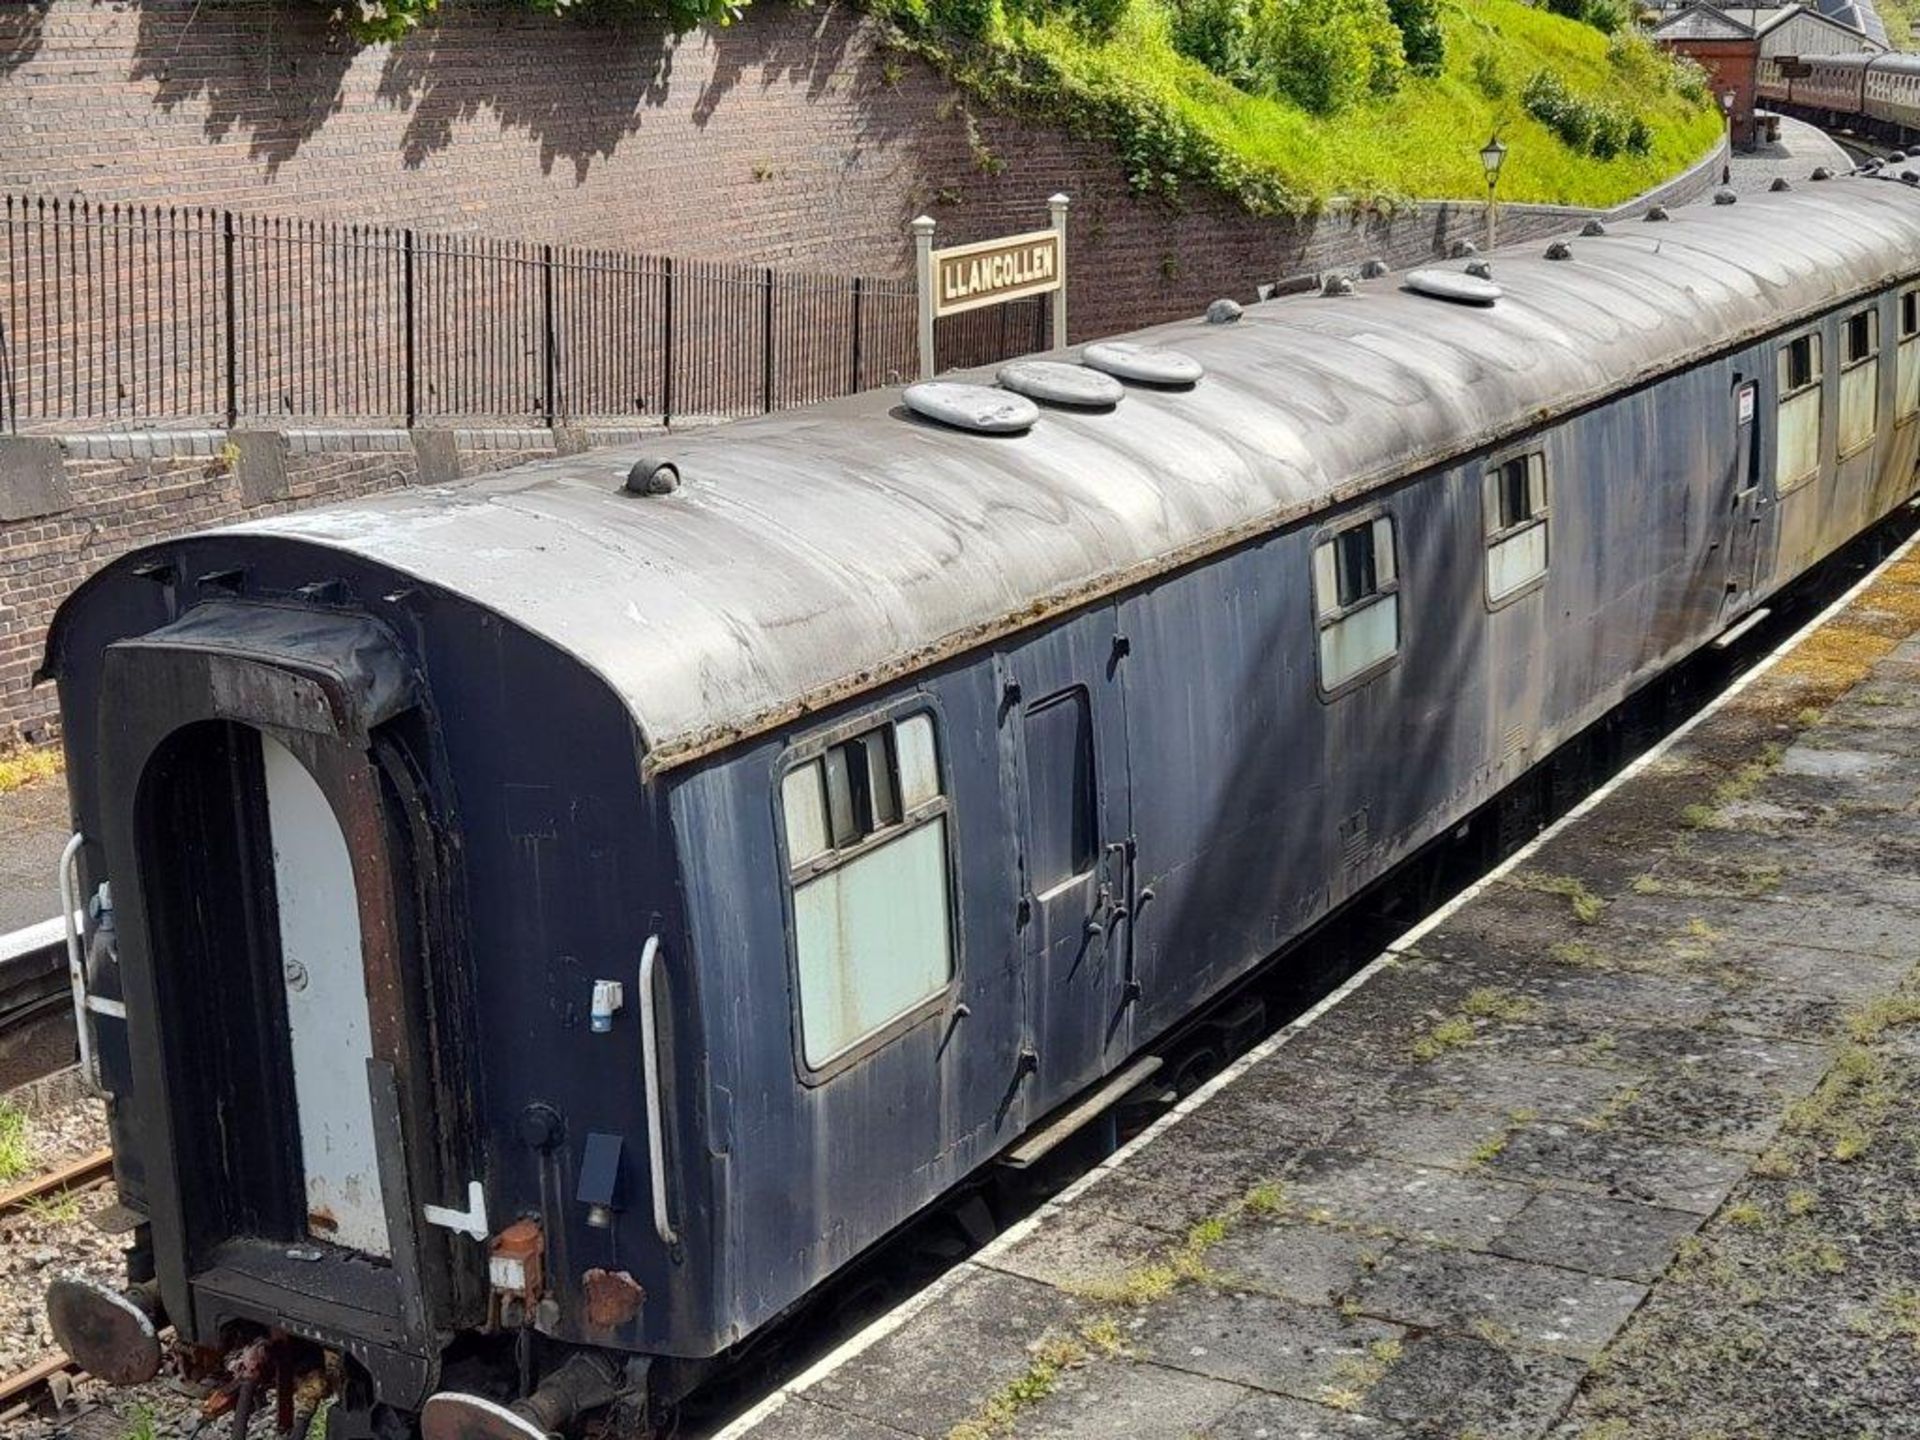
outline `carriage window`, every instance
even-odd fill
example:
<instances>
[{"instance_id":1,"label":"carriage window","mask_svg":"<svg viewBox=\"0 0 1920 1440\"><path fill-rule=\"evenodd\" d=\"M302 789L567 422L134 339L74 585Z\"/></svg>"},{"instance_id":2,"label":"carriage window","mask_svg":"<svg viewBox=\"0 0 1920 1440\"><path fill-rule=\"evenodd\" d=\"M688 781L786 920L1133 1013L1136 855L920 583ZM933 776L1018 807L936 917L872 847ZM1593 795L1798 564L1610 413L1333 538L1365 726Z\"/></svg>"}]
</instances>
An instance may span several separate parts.
<instances>
[{"instance_id":1,"label":"carriage window","mask_svg":"<svg viewBox=\"0 0 1920 1440\"><path fill-rule=\"evenodd\" d=\"M947 800L941 790L932 715L921 713L840 740L782 777L781 793L791 874L802 1048L808 1068L820 1068L940 994L952 976L947 847Z\"/></svg>"},{"instance_id":2,"label":"carriage window","mask_svg":"<svg viewBox=\"0 0 1920 1440\"><path fill-rule=\"evenodd\" d=\"M1850 454L1871 443L1875 435L1878 419L1879 368L1877 362L1879 347L1878 308L1866 308L1846 317L1842 325L1842 371L1840 383L1839 450L1842 456Z\"/></svg>"},{"instance_id":3,"label":"carriage window","mask_svg":"<svg viewBox=\"0 0 1920 1440\"><path fill-rule=\"evenodd\" d=\"M1896 422L1907 421L1920 411L1920 288L1909 288L1899 295L1896 367Z\"/></svg>"},{"instance_id":4,"label":"carriage window","mask_svg":"<svg viewBox=\"0 0 1920 1440\"><path fill-rule=\"evenodd\" d=\"M1817 332L1801 335L1782 345L1778 351L1776 453L1776 491L1781 494L1816 476L1820 467L1823 413L1821 336Z\"/></svg>"},{"instance_id":5,"label":"carriage window","mask_svg":"<svg viewBox=\"0 0 1920 1440\"><path fill-rule=\"evenodd\" d=\"M1548 508L1546 456L1537 451L1504 459L1488 467L1484 476L1483 505L1488 546L1487 571L1487 594L1490 604L1512 598L1542 578L1548 562Z\"/></svg>"},{"instance_id":6,"label":"carriage window","mask_svg":"<svg viewBox=\"0 0 1920 1440\"><path fill-rule=\"evenodd\" d=\"M1398 650L1398 584L1394 524L1390 516L1379 516L1320 539L1315 546L1313 567L1315 602L1319 626L1319 652L1322 689L1331 693L1389 661Z\"/></svg>"},{"instance_id":7,"label":"carriage window","mask_svg":"<svg viewBox=\"0 0 1920 1440\"><path fill-rule=\"evenodd\" d=\"M1088 691L1076 687L1037 702L1026 710L1024 729L1028 823L1026 868L1029 893L1039 897L1093 869L1098 839L1092 726Z\"/></svg>"}]
</instances>

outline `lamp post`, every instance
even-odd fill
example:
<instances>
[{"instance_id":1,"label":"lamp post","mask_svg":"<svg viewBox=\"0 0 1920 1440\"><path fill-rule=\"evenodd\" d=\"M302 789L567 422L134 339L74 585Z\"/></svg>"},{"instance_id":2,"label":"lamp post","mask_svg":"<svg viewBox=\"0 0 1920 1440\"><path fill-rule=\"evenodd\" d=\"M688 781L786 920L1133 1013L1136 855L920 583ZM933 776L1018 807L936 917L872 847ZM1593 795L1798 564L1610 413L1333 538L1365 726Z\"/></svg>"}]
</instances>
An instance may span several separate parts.
<instances>
[{"instance_id":1,"label":"lamp post","mask_svg":"<svg viewBox=\"0 0 1920 1440\"><path fill-rule=\"evenodd\" d=\"M1480 150L1479 155L1486 175L1487 191L1485 234L1486 248L1489 252L1494 248L1496 235L1496 207L1495 194L1500 171L1507 154L1507 148L1499 139L1496 132Z\"/></svg>"},{"instance_id":2,"label":"lamp post","mask_svg":"<svg viewBox=\"0 0 1920 1440\"><path fill-rule=\"evenodd\" d=\"M1737 93L1733 90L1725 90L1719 98L1725 121L1725 133L1726 149L1723 164L1722 185L1731 184L1731 155L1733 144L1733 127Z\"/></svg>"}]
</instances>

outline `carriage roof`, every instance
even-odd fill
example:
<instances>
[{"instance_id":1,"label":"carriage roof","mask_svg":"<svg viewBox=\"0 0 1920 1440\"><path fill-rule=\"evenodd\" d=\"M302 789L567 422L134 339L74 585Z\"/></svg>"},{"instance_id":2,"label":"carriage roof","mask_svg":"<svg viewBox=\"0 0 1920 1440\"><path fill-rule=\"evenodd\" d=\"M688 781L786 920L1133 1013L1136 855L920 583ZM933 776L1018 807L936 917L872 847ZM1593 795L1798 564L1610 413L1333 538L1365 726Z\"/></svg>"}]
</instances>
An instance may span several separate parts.
<instances>
[{"instance_id":1,"label":"carriage roof","mask_svg":"<svg viewBox=\"0 0 1920 1440\"><path fill-rule=\"evenodd\" d=\"M287 537L356 554L468 598L571 652L624 698L653 768L678 764L964 650L1314 514L1888 283L1920 265L1920 193L1898 182L1848 178L1726 205L1679 207L1668 224L1620 223L1607 235L1572 240L1571 260L1546 260L1537 244L1495 256L1504 299L1484 310L1415 295L1394 279L1360 283L1355 296L1292 298L1251 306L1236 324L1172 323L1134 337L1190 352L1208 372L1191 391L1132 390L1112 413L1046 412L1029 433L1012 439L964 433L905 418L895 389L669 438L643 450L609 449L235 526L233 533ZM673 495L643 498L621 489L626 471L643 453L673 458L685 481Z\"/></svg>"}]
</instances>

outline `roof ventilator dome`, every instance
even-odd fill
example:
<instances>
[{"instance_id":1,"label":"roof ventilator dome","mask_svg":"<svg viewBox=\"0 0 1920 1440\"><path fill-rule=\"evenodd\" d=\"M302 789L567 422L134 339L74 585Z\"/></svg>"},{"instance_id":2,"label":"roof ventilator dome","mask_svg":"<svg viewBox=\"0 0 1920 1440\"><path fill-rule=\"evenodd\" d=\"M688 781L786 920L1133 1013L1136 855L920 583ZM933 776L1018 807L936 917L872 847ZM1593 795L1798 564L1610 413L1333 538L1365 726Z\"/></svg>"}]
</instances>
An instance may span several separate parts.
<instances>
[{"instance_id":1,"label":"roof ventilator dome","mask_svg":"<svg viewBox=\"0 0 1920 1440\"><path fill-rule=\"evenodd\" d=\"M1110 409L1124 397L1124 387L1111 376L1084 366L1050 360L1017 360L1000 367L996 377L1000 387L1033 400L1066 407L1086 409Z\"/></svg>"},{"instance_id":2,"label":"roof ventilator dome","mask_svg":"<svg viewBox=\"0 0 1920 1440\"><path fill-rule=\"evenodd\" d=\"M1791 181L1785 177L1776 177L1769 186L1769 190L1774 193L1791 191L1792 187Z\"/></svg>"},{"instance_id":3,"label":"roof ventilator dome","mask_svg":"<svg viewBox=\"0 0 1920 1440\"><path fill-rule=\"evenodd\" d=\"M1587 220L1579 234L1584 237L1600 237L1609 234L1605 225L1599 218Z\"/></svg>"},{"instance_id":4,"label":"roof ventilator dome","mask_svg":"<svg viewBox=\"0 0 1920 1440\"><path fill-rule=\"evenodd\" d=\"M653 457L644 457L632 464L622 486L627 493L642 496L660 496L670 494L677 490L681 482L679 471L673 462Z\"/></svg>"},{"instance_id":5,"label":"roof ventilator dome","mask_svg":"<svg viewBox=\"0 0 1920 1440\"><path fill-rule=\"evenodd\" d=\"M1574 252L1570 244L1565 241L1555 241L1546 249L1545 258L1549 260L1559 261L1572 260Z\"/></svg>"},{"instance_id":6,"label":"roof ventilator dome","mask_svg":"<svg viewBox=\"0 0 1920 1440\"><path fill-rule=\"evenodd\" d=\"M1901 170L1899 179L1904 183L1911 185L1920 184L1920 173L1911 169Z\"/></svg>"},{"instance_id":7,"label":"roof ventilator dome","mask_svg":"<svg viewBox=\"0 0 1920 1440\"><path fill-rule=\"evenodd\" d=\"M1198 361L1180 351L1116 341L1090 344L1082 351L1085 365L1123 380L1152 385L1172 387L1191 386L1203 376L1204 370Z\"/></svg>"},{"instance_id":8,"label":"roof ventilator dome","mask_svg":"<svg viewBox=\"0 0 1920 1440\"><path fill-rule=\"evenodd\" d=\"M1320 292L1322 296L1348 296L1355 294L1355 286L1352 278L1343 273L1336 272L1328 275L1324 280Z\"/></svg>"},{"instance_id":9,"label":"roof ventilator dome","mask_svg":"<svg viewBox=\"0 0 1920 1440\"><path fill-rule=\"evenodd\" d=\"M1832 172L1827 166L1817 166L1812 172L1810 178L1815 181L1825 181L1832 179Z\"/></svg>"},{"instance_id":10,"label":"roof ventilator dome","mask_svg":"<svg viewBox=\"0 0 1920 1440\"><path fill-rule=\"evenodd\" d=\"M1664 206L1656 205L1648 210L1643 218L1647 222L1663 222L1670 220L1670 214Z\"/></svg>"},{"instance_id":11,"label":"roof ventilator dome","mask_svg":"<svg viewBox=\"0 0 1920 1440\"><path fill-rule=\"evenodd\" d=\"M1233 299L1223 297L1210 303L1205 313L1206 322L1212 324L1228 324L1239 320L1243 313L1243 307Z\"/></svg>"},{"instance_id":12,"label":"roof ventilator dome","mask_svg":"<svg viewBox=\"0 0 1920 1440\"><path fill-rule=\"evenodd\" d=\"M1484 280L1491 280L1493 276L1493 268L1491 262L1485 259L1474 259L1467 262L1464 268L1464 274Z\"/></svg>"},{"instance_id":13,"label":"roof ventilator dome","mask_svg":"<svg viewBox=\"0 0 1920 1440\"><path fill-rule=\"evenodd\" d=\"M1386 276L1389 272L1389 268L1385 261L1378 257L1370 257L1363 262L1360 268L1360 275L1362 279L1377 279Z\"/></svg>"},{"instance_id":14,"label":"roof ventilator dome","mask_svg":"<svg viewBox=\"0 0 1920 1440\"><path fill-rule=\"evenodd\" d=\"M1029 399L1004 389L962 382L932 381L908 386L902 396L904 404L913 413L946 426L979 434L1012 435L1027 432L1039 417L1038 407Z\"/></svg>"},{"instance_id":15,"label":"roof ventilator dome","mask_svg":"<svg viewBox=\"0 0 1920 1440\"><path fill-rule=\"evenodd\" d=\"M1460 304L1490 306L1503 296L1501 289L1487 278L1441 270L1423 269L1410 272L1405 278L1405 288L1416 294Z\"/></svg>"},{"instance_id":16,"label":"roof ventilator dome","mask_svg":"<svg viewBox=\"0 0 1920 1440\"><path fill-rule=\"evenodd\" d=\"M1718 206L1726 206L1736 204L1739 197L1732 189L1720 188L1715 191L1713 197L1713 203Z\"/></svg>"}]
</instances>

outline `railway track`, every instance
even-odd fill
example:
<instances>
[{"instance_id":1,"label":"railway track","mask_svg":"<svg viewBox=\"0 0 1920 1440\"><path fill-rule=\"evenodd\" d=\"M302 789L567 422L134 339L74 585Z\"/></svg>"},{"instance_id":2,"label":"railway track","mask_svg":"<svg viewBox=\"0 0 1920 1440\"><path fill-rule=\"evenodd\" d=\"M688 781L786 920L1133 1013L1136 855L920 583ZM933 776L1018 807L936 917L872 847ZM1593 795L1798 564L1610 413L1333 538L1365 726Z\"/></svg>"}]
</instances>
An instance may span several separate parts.
<instances>
[{"instance_id":1,"label":"railway track","mask_svg":"<svg viewBox=\"0 0 1920 1440\"><path fill-rule=\"evenodd\" d=\"M90 1187L111 1176L112 1152L103 1148L0 1192L0 1220L43 1200L47 1200ZM82 1377L66 1354L55 1349L20 1371L0 1378L0 1426L26 1415L63 1376L72 1382Z\"/></svg>"}]
</instances>

